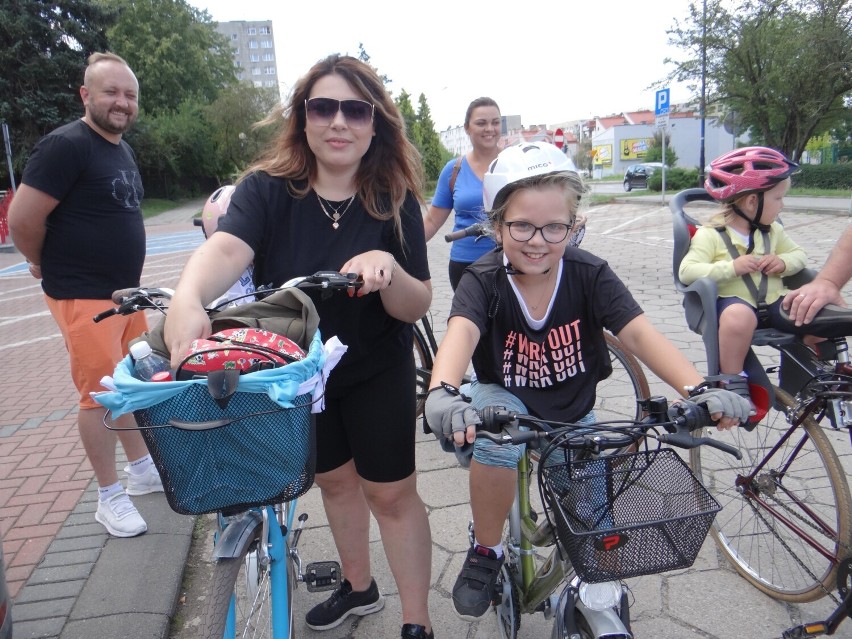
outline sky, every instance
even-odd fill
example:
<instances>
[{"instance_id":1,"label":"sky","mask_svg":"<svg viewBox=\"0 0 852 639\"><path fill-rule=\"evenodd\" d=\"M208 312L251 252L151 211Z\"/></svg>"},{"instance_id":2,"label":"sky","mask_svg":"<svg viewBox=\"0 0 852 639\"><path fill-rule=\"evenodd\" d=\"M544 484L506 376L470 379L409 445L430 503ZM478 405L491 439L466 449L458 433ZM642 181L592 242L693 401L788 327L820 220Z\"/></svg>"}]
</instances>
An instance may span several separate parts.
<instances>
[{"instance_id":1,"label":"sky","mask_svg":"<svg viewBox=\"0 0 852 639\"><path fill-rule=\"evenodd\" d=\"M283 96L315 62L333 52L356 55L362 42L373 66L392 81L389 87L395 97L407 90L416 109L420 93L425 94L437 131L462 124L468 103L481 95L496 99L503 115L520 115L524 126L556 123L654 107L656 87L649 86L662 81L675 66L663 64L666 57L686 59L686 52L669 45L666 31L688 16L690 0L669 0L664 3L617 0L583 2L576 0L534 0L510 13L502 2L486 3L463 0L430 0L418 4L380 0L275 2L267 0L188 0L189 4L207 11L215 21L272 20L279 79ZM693 97L686 85L668 84L673 105Z\"/></svg>"}]
</instances>

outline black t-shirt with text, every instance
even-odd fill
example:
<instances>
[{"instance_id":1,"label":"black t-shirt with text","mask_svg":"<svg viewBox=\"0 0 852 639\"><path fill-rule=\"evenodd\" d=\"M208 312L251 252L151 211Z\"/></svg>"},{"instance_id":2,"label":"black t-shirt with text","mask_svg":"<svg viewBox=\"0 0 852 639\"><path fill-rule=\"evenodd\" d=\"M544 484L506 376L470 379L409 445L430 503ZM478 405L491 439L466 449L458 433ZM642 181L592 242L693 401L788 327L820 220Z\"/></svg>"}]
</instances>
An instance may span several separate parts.
<instances>
[{"instance_id":1,"label":"black t-shirt with text","mask_svg":"<svg viewBox=\"0 0 852 639\"><path fill-rule=\"evenodd\" d=\"M462 316L473 322L482 334L473 354L473 366L479 381L501 385L522 401L531 414L546 419L574 421L586 415L594 407L596 384L612 372L603 329L617 333L643 312L626 287L605 261L581 249L568 248L563 258L563 267L554 304L540 330L532 328L526 319L505 270L503 253L499 248L482 257L464 272L454 297L450 317Z\"/></svg>"}]
</instances>

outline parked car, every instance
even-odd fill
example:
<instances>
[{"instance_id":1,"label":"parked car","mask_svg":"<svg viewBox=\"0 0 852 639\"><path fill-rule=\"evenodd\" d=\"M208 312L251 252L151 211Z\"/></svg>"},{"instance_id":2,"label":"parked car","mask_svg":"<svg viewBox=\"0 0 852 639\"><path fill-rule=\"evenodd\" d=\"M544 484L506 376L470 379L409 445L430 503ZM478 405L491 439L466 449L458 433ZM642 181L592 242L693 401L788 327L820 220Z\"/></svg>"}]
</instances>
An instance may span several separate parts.
<instances>
[{"instance_id":1,"label":"parked car","mask_svg":"<svg viewBox=\"0 0 852 639\"><path fill-rule=\"evenodd\" d=\"M648 178L655 172L663 167L663 163L658 162L645 163L630 165L627 169L624 176L623 184L625 192L630 192L633 188L644 189L648 189Z\"/></svg>"}]
</instances>

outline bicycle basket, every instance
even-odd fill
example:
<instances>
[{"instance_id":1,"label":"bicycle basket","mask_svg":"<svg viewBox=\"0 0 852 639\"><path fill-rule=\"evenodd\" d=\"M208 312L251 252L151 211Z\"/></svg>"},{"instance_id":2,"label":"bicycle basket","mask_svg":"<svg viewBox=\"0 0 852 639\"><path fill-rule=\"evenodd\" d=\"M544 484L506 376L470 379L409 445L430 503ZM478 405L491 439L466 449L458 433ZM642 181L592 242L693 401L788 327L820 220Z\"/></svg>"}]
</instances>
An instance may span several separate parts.
<instances>
[{"instance_id":1,"label":"bicycle basket","mask_svg":"<svg viewBox=\"0 0 852 639\"><path fill-rule=\"evenodd\" d=\"M547 464L540 468L543 500L559 541L580 578L590 583L622 579L689 567L693 564L716 514L722 508L672 449L657 449L633 454L613 455L596 459Z\"/></svg>"},{"instance_id":2,"label":"bicycle basket","mask_svg":"<svg viewBox=\"0 0 852 639\"><path fill-rule=\"evenodd\" d=\"M311 394L296 396L293 408L283 408L263 393L237 392L224 410L212 399L205 385L191 385L167 400L133 413L161 477L169 505L176 513L192 515L229 510L237 510L294 499L308 490L313 483L315 459L315 438L311 415ZM203 430L187 430L168 425L170 419L183 419L194 422L234 419L229 425Z\"/></svg>"}]
</instances>

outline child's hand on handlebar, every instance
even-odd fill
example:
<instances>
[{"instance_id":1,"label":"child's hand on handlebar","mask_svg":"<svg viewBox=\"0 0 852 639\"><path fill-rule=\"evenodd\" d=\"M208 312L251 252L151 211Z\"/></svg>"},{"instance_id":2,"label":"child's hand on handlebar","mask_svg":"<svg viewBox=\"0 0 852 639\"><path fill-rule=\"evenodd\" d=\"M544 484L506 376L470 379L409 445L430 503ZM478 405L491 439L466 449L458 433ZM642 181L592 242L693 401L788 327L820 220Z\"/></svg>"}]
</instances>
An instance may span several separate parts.
<instances>
[{"instance_id":1,"label":"child's hand on handlebar","mask_svg":"<svg viewBox=\"0 0 852 639\"><path fill-rule=\"evenodd\" d=\"M690 393L690 400L695 403L705 405L712 419L717 422L717 429L729 429L740 424L745 424L753 409L749 400L734 392L724 389L703 387L695 394Z\"/></svg>"},{"instance_id":2,"label":"child's hand on handlebar","mask_svg":"<svg viewBox=\"0 0 852 639\"><path fill-rule=\"evenodd\" d=\"M473 443L476 436L476 426L482 424L479 415L457 388L443 382L440 386L430 389L425 404L425 412L426 420L436 437L453 441L458 448L467 443Z\"/></svg>"}]
</instances>

